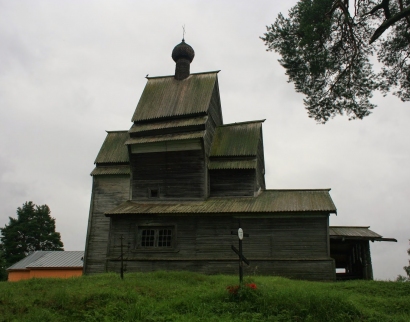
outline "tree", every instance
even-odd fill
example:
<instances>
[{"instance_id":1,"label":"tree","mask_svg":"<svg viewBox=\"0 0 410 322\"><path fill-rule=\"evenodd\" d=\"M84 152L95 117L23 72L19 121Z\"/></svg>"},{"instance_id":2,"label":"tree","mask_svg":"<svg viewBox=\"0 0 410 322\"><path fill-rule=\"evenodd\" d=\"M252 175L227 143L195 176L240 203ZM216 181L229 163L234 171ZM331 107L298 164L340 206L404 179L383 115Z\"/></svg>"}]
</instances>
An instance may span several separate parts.
<instances>
[{"instance_id":1,"label":"tree","mask_svg":"<svg viewBox=\"0 0 410 322\"><path fill-rule=\"evenodd\" d=\"M17 219L9 217L9 224L0 229L1 234L0 239L0 253L3 252L3 257L6 263L7 267L17 262L34 251L43 250L53 250L58 251L63 250L63 244L61 241L60 233L55 232L55 219L50 216L50 208L46 205L37 206L30 201L25 203L17 209Z\"/></svg>"},{"instance_id":2,"label":"tree","mask_svg":"<svg viewBox=\"0 0 410 322\"><path fill-rule=\"evenodd\" d=\"M0 281L6 281L8 276L8 274L6 270L7 266L5 259L1 250L0 251Z\"/></svg>"},{"instance_id":3,"label":"tree","mask_svg":"<svg viewBox=\"0 0 410 322\"><path fill-rule=\"evenodd\" d=\"M397 279L395 280L403 282L407 281L410 282L410 259L409 261L409 266L404 266L403 268L405 271L407 275L407 278L406 276L398 275ZM410 257L410 247L407 251L407 252ZM410 240L409 241L410 243Z\"/></svg>"},{"instance_id":4,"label":"tree","mask_svg":"<svg viewBox=\"0 0 410 322\"><path fill-rule=\"evenodd\" d=\"M386 95L390 90L403 101L410 101L410 0L299 0L295 6L290 9L288 19L280 14L261 39L265 42L268 51L277 51L281 56L280 63L286 70L290 82L294 82L296 91L306 95L304 102L309 116L322 124L337 115L346 113L350 119L361 119L369 115L375 106L369 100L376 89ZM381 70L375 70L370 60L375 52Z\"/></svg>"}]
</instances>

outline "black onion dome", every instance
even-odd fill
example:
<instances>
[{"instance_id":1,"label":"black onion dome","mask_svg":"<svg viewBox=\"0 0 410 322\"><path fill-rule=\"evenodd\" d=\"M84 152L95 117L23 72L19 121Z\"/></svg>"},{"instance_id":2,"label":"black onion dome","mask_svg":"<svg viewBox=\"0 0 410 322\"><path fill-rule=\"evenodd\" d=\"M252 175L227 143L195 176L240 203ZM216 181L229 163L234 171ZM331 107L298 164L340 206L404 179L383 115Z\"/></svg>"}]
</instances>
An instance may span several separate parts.
<instances>
[{"instance_id":1,"label":"black onion dome","mask_svg":"<svg viewBox=\"0 0 410 322\"><path fill-rule=\"evenodd\" d=\"M195 53L192 47L189 45L185 43L184 38L181 43L175 46L172 52L172 58L176 63L179 59L183 58L188 59L191 63L195 55Z\"/></svg>"}]
</instances>

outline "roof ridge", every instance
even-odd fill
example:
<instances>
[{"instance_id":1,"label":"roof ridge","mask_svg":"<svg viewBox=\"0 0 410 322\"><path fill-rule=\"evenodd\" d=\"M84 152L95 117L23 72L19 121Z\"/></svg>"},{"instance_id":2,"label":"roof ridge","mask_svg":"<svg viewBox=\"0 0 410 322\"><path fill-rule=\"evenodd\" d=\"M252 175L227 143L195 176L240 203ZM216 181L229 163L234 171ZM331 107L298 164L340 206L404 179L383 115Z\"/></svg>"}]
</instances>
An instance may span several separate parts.
<instances>
[{"instance_id":1,"label":"roof ridge","mask_svg":"<svg viewBox=\"0 0 410 322\"><path fill-rule=\"evenodd\" d=\"M216 74L220 72L222 70L213 70L215 71L200 72L194 73L190 73L190 75L188 76L194 75L209 74L216 73ZM163 76L151 76L153 77L146 76L145 78L149 80L150 79L166 78L173 77L174 79L175 75L165 75Z\"/></svg>"}]
</instances>

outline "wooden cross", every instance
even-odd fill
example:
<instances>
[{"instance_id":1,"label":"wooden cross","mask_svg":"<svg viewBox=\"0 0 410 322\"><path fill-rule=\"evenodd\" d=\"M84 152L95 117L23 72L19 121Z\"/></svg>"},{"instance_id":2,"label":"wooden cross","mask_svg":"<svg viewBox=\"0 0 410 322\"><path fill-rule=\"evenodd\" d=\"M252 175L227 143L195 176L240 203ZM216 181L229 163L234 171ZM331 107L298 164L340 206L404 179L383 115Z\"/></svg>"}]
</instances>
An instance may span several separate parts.
<instances>
[{"instance_id":1,"label":"wooden cross","mask_svg":"<svg viewBox=\"0 0 410 322\"><path fill-rule=\"evenodd\" d=\"M241 222L239 218L239 227L238 231L231 231L231 235L237 235L239 240L239 251L235 246L231 245L231 249L239 256L239 280L242 285L243 281L243 262L245 262L249 266L249 262L243 254L242 247L242 241L243 237L249 237L249 234L243 233L243 231L241 227Z\"/></svg>"}]
</instances>

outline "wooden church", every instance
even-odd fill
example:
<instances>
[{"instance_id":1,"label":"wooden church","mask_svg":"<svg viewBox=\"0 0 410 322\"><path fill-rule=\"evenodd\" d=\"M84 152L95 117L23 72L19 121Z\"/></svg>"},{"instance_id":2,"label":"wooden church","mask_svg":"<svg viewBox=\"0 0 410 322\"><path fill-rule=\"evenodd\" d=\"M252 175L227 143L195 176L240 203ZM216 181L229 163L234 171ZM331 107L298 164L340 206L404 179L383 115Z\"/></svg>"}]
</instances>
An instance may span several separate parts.
<instances>
[{"instance_id":1,"label":"wooden church","mask_svg":"<svg viewBox=\"0 0 410 322\"><path fill-rule=\"evenodd\" d=\"M372 278L369 240L384 240L381 236L363 227L344 227L343 231L329 228L329 216L336 213L336 208L329 194L329 189L301 190L268 190L265 185L265 170L262 128L263 120L224 125L218 83L218 71L190 74L190 65L194 57L194 49L183 41L173 49L172 57L176 64L175 76L147 77L148 80L132 118L133 123L129 131L109 131L95 161L96 168L91 172L93 183L84 262L84 274L112 271L119 272L122 254L128 272L162 270L188 270L211 274L218 273L234 274L238 269L238 256L230 249L239 239L230 232L237 230L239 219L243 229L250 237L243 241L243 251L250 263L244 272L266 275L278 275L311 280L335 280L338 265L346 269L345 273L358 278Z\"/></svg>"}]
</instances>

